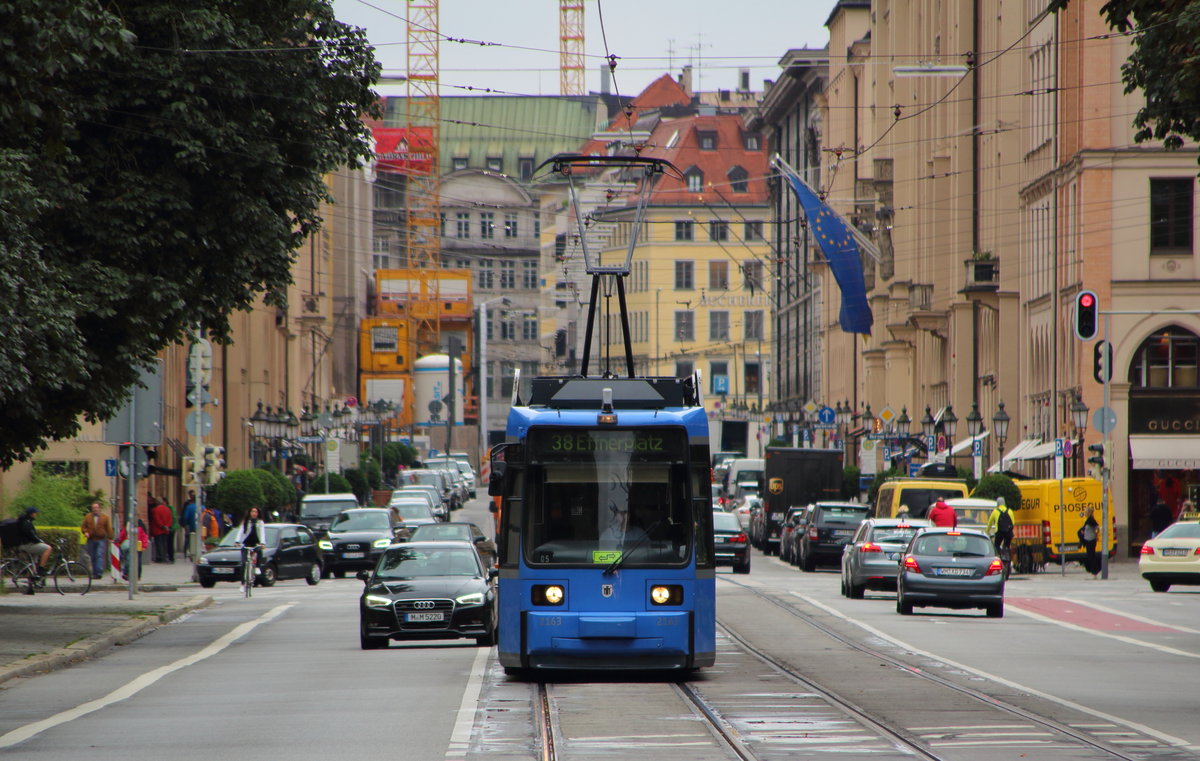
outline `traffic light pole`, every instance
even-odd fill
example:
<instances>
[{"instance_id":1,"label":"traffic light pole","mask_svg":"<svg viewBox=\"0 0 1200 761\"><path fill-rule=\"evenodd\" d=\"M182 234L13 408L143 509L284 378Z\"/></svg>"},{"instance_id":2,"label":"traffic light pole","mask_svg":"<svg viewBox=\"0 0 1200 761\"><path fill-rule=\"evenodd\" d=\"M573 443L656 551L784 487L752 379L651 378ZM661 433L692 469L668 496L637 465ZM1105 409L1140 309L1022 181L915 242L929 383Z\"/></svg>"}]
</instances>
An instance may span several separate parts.
<instances>
[{"instance_id":1,"label":"traffic light pole","mask_svg":"<svg viewBox=\"0 0 1200 761\"><path fill-rule=\"evenodd\" d=\"M1110 503L1111 479L1112 425L1107 425L1104 434L1104 453L1105 461L1101 469L1102 481L1102 523L1100 535L1101 578L1106 581L1109 577L1109 557L1111 522L1111 508ZM1112 355L1109 353L1104 375L1103 392L1103 410L1110 410L1110 385L1112 374ZM1109 352L1111 345L1111 312L1104 312L1104 340L1106 344L1104 351Z\"/></svg>"}]
</instances>

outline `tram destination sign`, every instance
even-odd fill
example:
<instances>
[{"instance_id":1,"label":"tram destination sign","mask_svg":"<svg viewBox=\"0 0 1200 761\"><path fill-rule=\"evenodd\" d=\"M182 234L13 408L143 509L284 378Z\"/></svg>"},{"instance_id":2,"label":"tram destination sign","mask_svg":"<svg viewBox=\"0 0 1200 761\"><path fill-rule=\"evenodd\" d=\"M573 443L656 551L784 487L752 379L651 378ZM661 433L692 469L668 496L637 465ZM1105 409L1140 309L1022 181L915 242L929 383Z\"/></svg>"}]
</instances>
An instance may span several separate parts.
<instances>
[{"instance_id":1,"label":"tram destination sign","mask_svg":"<svg viewBox=\"0 0 1200 761\"><path fill-rule=\"evenodd\" d=\"M629 456L632 460L671 461L684 459L687 451L686 439L682 430L665 428L657 428L633 430L607 429L556 428L552 429L534 429L529 433L532 461L573 461L609 456Z\"/></svg>"}]
</instances>

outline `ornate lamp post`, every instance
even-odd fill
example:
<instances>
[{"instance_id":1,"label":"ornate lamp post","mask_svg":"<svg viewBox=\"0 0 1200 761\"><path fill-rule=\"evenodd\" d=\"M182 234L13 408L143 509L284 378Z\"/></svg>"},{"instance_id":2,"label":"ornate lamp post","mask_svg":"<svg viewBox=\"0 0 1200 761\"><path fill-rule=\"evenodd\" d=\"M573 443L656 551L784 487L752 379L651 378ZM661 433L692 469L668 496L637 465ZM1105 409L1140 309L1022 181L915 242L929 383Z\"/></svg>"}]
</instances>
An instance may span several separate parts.
<instances>
[{"instance_id":1,"label":"ornate lamp post","mask_svg":"<svg viewBox=\"0 0 1200 761\"><path fill-rule=\"evenodd\" d=\"M932 461L933 457L936 453L936 422L931 413L931 408L927 405L924 416L921 420L922 431L927 445L927 461Z\"/></svg>"},{"instance_id":2,"label":"ornate lamp post","mask_svg":"<svg viewBox=\"0 0 1200 761\"><path fill-rule=\"evenodd\" d=\"M979 412L977 402L972 402L972 408L966 418L969 436L971 437L971 452L974 474L977 479L981 477L982 473L982 446L977 444L977 439L981 434L984 428L982 416Z\"/></svg>"},{"instance_id":3,"label":"ornate lamp post","mask_svg":"<svg viewBox=\"0 0 1200 761\"><path fill-rule=\"evenodd\" d=\"M1079 452L1079 465L1075 472L1081 473L1083 469L1083 439L1087 429L1087 425L1089 408L1082 400L1077 393L1075 399L1070 406L1069 410L1078 445L1076 448Z\"/></svg>"},{"instance_id":4,"label":"ornate lamp post","mask_svg":"<svg viewBox=\"0 0 1200 761\"><path fill-rule=\"evenodd\" d=\"M998 442L999 460L999 472L1004 473L1004 448L1007 438L1007 432L1010 421L1010 417L1006 411L1004 402L1001 400L998 404L998 410L993 416L993 429L996 434Z\"/></svg>"}]
</instances>

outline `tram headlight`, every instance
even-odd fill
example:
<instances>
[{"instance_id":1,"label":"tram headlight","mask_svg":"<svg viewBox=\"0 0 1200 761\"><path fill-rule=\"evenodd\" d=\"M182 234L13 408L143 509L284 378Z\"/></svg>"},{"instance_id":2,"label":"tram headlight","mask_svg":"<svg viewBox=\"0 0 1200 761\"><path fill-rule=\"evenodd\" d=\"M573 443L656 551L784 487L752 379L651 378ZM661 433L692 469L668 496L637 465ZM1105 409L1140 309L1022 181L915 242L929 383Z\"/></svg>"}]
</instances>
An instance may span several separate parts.
<instances>
[{"instance_id":1,"label":"tram headlight","mask_svg":"<svg viewBox=\"0 0 1200 761\"><path fill-rule=\"evenodd\" d=\"M565 590L561 585L553 584L548 585L536 585L532 587L532 600L533 604L538 605L561 606L565 600Z\"/></svg>"},{"instance_id":2,"label":"tram headlight","mask_svg":"<svg viewBox=\"0 0 1200 761\"><path fill-rule=\"evenodd\" d=\"M678 605L682 603L683 599L683 590L681 586L677 585L654 585L650 591L650 596L651 602L655 605Z\"/></svg>"}]
</instances>

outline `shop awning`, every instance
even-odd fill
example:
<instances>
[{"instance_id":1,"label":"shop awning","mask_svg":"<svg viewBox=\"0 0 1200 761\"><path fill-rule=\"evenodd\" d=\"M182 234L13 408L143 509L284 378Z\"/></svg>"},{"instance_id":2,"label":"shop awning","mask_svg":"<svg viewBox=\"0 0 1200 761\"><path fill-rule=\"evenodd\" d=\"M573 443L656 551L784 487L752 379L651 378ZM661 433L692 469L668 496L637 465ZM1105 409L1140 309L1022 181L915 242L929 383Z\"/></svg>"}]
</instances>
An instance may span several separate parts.
<instances>
[{"instance_id":1,"label":"shop awning","mask_svg":"<svg viewBox=\"0 0 1200 761\"><path fill-rule=\"evenodd\" d=\"M962 451L970 448L975 440L979 440L981 441L989 436L990 432L986 430L974 437L970 437L959 442L951 448L951 455L956 455Z\"/></svg>"},{"instance_id":2,"label":"shop awning","mask_svg":"<svg viewBox=\"0 0 1200 761\"><path fill-rule=\"evenodd\" d=\"M1026 460L1035 460L1048 458L1054 456L1055 448L1055 442L1051 441L1046 443L1037 444L1028 448L1018 456L1011 459Z\"/></svg>"},{"instance_id":3,"label":"shop awning","mask_svg":"<svg viewBox=\"0 0 1200 761\"><path fill-rule=\"evenodd\" d=\"M1200 470L1200 436L1190 435L1171 436L1167 435L1130 435L1129 440L1132 468L1142 470L1168 469L1173 470Z\"/></svg>"},{"instance_id":4,"label":"shop awning","mask_svg":"<svg viewBox=\"0 0 1200 761\"><path fill-rule=\"evenodd\" d=\"M1004 455L1003 461L1007 463L1014 460L1023 459L1022 454L1029 449L1040 444L1040 438L1032 438L1023 440L1014 446L1009 452ZM1000 467L1000 462L998 461L989 468L987 472L998 472Z\"/></svg>"}]
</instances>

